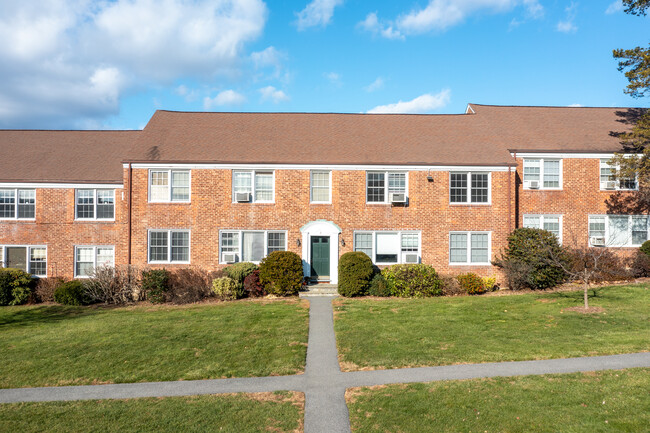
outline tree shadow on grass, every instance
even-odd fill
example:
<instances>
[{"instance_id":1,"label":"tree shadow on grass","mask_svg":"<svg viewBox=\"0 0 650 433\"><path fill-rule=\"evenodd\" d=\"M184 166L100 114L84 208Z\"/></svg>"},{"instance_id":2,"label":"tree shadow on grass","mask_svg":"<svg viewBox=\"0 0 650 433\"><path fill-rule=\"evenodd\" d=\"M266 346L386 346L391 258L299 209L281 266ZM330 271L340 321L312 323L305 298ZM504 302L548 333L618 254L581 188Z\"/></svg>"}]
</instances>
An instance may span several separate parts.
<instances>
[{"instance_id":1,"label":"tree shadow on grass","mask_svg":"<svg viewBox=\"0 0 650 433\"><path fill-rule=\"evenodd\" d=\"M64 306L54 305L55 306L21 307L17 307L13 308L9 311L0 311L0 330L20 326L30 326L57 322L99 314L103 311L98 308Z\"/></svg>"}]
</instances>

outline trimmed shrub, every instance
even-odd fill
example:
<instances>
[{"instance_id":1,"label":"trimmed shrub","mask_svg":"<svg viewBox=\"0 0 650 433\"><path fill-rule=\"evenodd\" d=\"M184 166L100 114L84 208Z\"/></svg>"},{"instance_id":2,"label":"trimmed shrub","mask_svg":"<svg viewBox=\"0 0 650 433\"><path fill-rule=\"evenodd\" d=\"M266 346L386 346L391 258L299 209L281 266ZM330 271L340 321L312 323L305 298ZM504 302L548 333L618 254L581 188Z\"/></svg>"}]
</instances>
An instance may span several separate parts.
<instances>
[{"instance_id":1,"label":"trimmed shrub","mask_svg":"<svg viewBox=\"0 0 650 433\"><path fill-rule=\"evenodd\" d=\"M30 274L19 269L9 268L0 268L0 305L18 305L26 303L30 298L35 281Z\"/></svg>"},{"instance_id":2,"label":"trimmed shrub","mask_svg":"<svg viewBox=\"0 0 650 433\"><path fill-rule=\"evenodd\" d=\"M648 240L643 243L639 249L640 251L641 252L648 256L650 256L650 240Z\"/></svg>"},{"instance_id":3,"label":"trimmed shrub","mask_svg":"<svg viewBox=\"0 0 650 433\"><path fill-rule=\"evenodd\" d=\"M259 275L260 271L257 269L244 278L244 292L246 296L251 297L262 297L266 295L266 292L260 280Z\"/></svg>"},{"instance_id":4,"label":"trimmed shrub","mask_svg":"<svg viewBox=\"0 0 650 433\"><path fill-rule=\"evenodd\" d=\"M462 289L460 284L456 276L448 275L440 275L442 295L445 296L456 296L465 295L468 293Z\"/></svg>"},{"instance_id":5,"label":"trimmed shrub","mask_svg":"<svg viewBox=\"0 0 650 433\"><path fill-rule=\"evenodd\" d=\"M493 264L503 269L508 280L509 287L514 290L526 288L537 289L544 289L558 285L565 281L567 276L562 267L568 265L567 255L560 245L556 236L546 230L530 228L518 228L513 231L508 238L508 245Z\"/></svg>"},{"instance_id":6,"label":"trimmed shrub","mask_svg":"<svg viewBox=\"0 0 650 433\"><path fill-rule=\"evenodd\" d=\"M166 301L176 304L182 304L198 302L212 295L212 283L214 279L223 276L222 273L214 272L209 272L203 269L196 267L189 267L175 270L169 273L169 286L165 296Z\"/></svg>"},{"instance_id":7,"label":"trimmed shrub","mask_svg":"<svg viewBox=\"0 0 650 433\"><path fill-rule=\"evenodd\" d=\"M399 297L413 297L417 298L434 296L438 296L442 294L441 281L433 267L425 264L401 264L388 267L382 270L382 274L386 279L392 295Z\"/></svg>"},{"instance_id":8,"label":"trimmed shrub","mask_svg":"<svg viewBox=\"0 0 650 433\"><path fill-rule=\"evenodd\" d=\"M165 302L167 292L169 291L169 282L170 278L169 271L163 268L164 269L156 269L144 270L142 271L141 286L144 297L146 299L153 303L161 303Z\"/></svg>"},{"instance_id":9,"label":"trimmed shrub","mask_svg":"<svg viewBox=\"0 0 650 433\"><path fill-rule=\"evenodd\" d=\"M254 271L258 269L258 266L250 262L240 262L229 266L225 268L226 275L232 279L243 289L244 285L244 279L248 276Z\"/></svg>"},{"instance_id":10,"label":"trimmed shrub","mask_svg":"<svg viewBox=\"0 0 650 433\"><path fill-rule=\"evenodd\" d=\"M233 300L243 297L243 291L239 291L237 284L232 278L228 277L221 277L213 280L212 285L212 290L217 298L223 301Z\"/></svg>"},{"instance_id":11,"label":"trimmed shrub","mask_svg":"<svg viewBox=\"0 0 650 433\"><path fill-rule=\"evenodd\" d=\"M77 306L90 304L90 300L88 299L84 285L80 280L72 280L59 285L54 292L54 300L58 303L64 305L72 305Z\"/></svg>"},{"instance_id":12,"label":"trimmed shrub","mask_svg":"<svg viewBox=\"0 0 650 433\"><path fill-rule=\"evenodd\" d=\"M259 271L259 278L267 293L278 296L283 296L296 295L301 288L304 280L303 276L302 259L295 253L287 251L274 251L264 258L260 264Z\"/></svg>"},{"instance_id":13,"label":"trimmed shrub","mask_svg":"<svg viewBox=\"0 0 650 433\"><path fill-rule=\"evenodd\" d=\"M484 281L481 277L474 273L469 272L471 273L461 274L456 277L462 290L471 295L474 294L481 294L487 292L487 288Z\"/></svg>"},{"instance_id":14,"label":"trimmed shrub","mask_svg":"<svg viewBox=\"0 0 650 433\"><path fill-rule=\"evenodd\" d=\"M368 291L368 295L373 296L383 297L387 297L391 296L391 292L387 282L383 275L380 273L375 274L370 283Z\"/></svg>"},{"instance_id":15,"label":"trimmed shrub","mask_svg":"<svg viewBox=\"0 0 650 433\"><path fill-rule=\"evenodd\" d=\"M369 289L370 283L374 273L372 261L364 252L347 252L341 256L338 266L338 291L342 296L349 297L365 295Z\"/></svg>"},{"instance_id":16,"label":"trimmed shrub","mask_svg":"<svg viewBox=\"0 0 650 433\"><path fill-rule=\"evenodd\" d=\"M650 276L650 256L645 253L639 250L634 256L630 258L628 266L632 277L637 278L647 277Z\"/></svg>"},{"instance_id":17,"label":"trimmed shrub","mask_svg":"<svg viewBox=\"0 0 650 433\"><path fill-rule=\"evenodd\" d=\"M141 273L140 270L132 266L126 265L121 266L109 267L105 266L96 268L91 277L84 283L86 294L91 301L117 305L138 301L141 291L140 277Z\"/></svg>"}]
</instances>

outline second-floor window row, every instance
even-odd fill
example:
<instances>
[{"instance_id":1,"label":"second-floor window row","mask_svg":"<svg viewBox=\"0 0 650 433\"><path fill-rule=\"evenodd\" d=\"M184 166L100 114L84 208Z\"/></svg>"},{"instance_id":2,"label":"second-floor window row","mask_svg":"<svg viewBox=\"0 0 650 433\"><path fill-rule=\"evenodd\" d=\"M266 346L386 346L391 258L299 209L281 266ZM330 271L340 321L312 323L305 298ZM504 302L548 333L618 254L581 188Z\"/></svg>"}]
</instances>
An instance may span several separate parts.
<instances>
[{"instance_id":1,"label":"second-floor window row","mask_svg":"<svg viewBox=\"0 0 650 433\"><path fill-rule=\"evenodd\" d=\"M190 180L191 176L189 170L150 170L149 177L149 184L150 188L149 195L150 202L190 202Z\"/></svg>"},{"instance_id":2,"label":"second-floor window row","mask_svg":"<svg viewBox=\"0 0 650 433\"><path fill-rule=\"evenodd\" d=\"M554 159L541 158L537 159L523 159L523 180L524 188L529 189L562 189L562 180L561 171L562 165L560 159Z\"/></svg>"},{"instance_id":3,"label":"second-floor window row","mask_svg":"<svg viewBox=\"0 0 650 433\"><path fill-rule=\"evenodd\" d=\"M450 172L450 203L460 204L465 203L480 203L487 204L490 200L490 177L489 173L455 172Z\"/></svg>"},{"instance_id":4,"label":"second-floor window row","mask_svg":"<svg viewBox=\"0 0 650 433\"><path fill-rule=\"evenodd\" d=\"M35 198L36 194L34 189L0 189L0 219L35 219Z\"/></svg>"},{"instance_id":5,"label":"second-floor window row","mask_svg":"<svg viewBox=\"0 0 650 433\"><path fill-rule=\"evenodd\" d=\"M624 178L617 175L620 171L620 166L613 164L607 159L600 159L600 190L636 190L638 187L636 178Z\"/></svg>"},{"instance_id":6,"label":"second-floor window row","mask_svg":"<svg viewBox=\"0 0 650 433\"><path fill-rule=\"evenodd\" d=\"M407 196L407 174L404 172L390 172L368 171L366 174L366 201L369 203L395 203L406 202Z\"/></svg>"},{"instance_id":7,"label":"second-floor window row","mask_svg":"<svg viewBox=\"0 0 650 433\"><path fill-rule=\"evenodd\" d=\"M75 218L78 220L113 220L115 217L115 190L103 189L77 189L75 192L76 199L75 212Z\"/></svg>"},{"instance_id":8,"label":"second-floor window row","mask_svg":"<svg viewBox=\"0 0 650 433\"><path fill-rule=\"evenodd\" d=\"M274 179L274 172L270 171L259 171L252 170L248 171L233 171L233 202L265 202L270 203L274 201L274 194L275 190Z\"/></svg>"}]
</instances>

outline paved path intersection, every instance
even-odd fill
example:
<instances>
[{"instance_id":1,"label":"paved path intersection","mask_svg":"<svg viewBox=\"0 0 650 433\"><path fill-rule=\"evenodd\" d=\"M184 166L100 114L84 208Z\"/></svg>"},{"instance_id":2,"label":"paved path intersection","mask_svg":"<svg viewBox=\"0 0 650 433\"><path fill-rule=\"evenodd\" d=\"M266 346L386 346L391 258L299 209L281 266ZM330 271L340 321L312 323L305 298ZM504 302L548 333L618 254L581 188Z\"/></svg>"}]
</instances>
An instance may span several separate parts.
<instances>
[{"instance_id":1,"label":"paved path intersection","mask_svg":"<svg viewBox=\"0 0 650 433\"><path fill-rule=\"evenodd\" d=\"M424 382L489 377L560 373L641 367L650 367L650 352L607 356L530 361L472 364L354 372L342 373L339 368L333 322L332 297L310 297L310 321L306 368L305 373L300 375L253 378L244 378L121 384L33 388L0 389L0 403L35 401L48 401L158 397L245 392L262 392L286 390L304 392L306 397L304 426L306 433L327 433L350 432L349 416L344 394L347 388L395 383Z\"/></svg>"}]
</instances>

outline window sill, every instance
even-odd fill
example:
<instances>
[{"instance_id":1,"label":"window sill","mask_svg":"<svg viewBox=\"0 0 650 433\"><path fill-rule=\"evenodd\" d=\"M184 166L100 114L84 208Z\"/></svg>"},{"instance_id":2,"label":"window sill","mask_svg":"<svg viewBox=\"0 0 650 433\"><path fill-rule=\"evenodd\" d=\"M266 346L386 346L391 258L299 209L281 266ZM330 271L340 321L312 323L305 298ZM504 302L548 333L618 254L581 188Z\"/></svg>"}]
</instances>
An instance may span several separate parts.
<instances>
[{"instance_id":1,"label":"window sill","mask_svg":"<svg viewBox=\"0 0 650 433\"><path fill-rule=\"evenodd\" d=\"M544 188L542 187L538 188L534 188L524 187L523 190L528 191L563 191L563 189L562 187L558 188Z\"/></svg>"},{"instance_id":2,"label":"window sill","mask_svg":"<svg viewBox=\"0 0 650 433\"><path fill-rule=\"evenodd\" d=\"M481 202L473 203L450 202L449 205L452 206L491 206L492 204L491 202L485 203Z\"/></svg>"},{"instance_id":3,"label":"window sill","mask_svg":"<svg viewBox=\"0 0 650 433\"><path fill-rule=\"evenodd\" d=\"M182 261L184 262L178 261L149 261L146 263L154 265L162 264L173 265L179 264L177 265L184 265L191 264L191 262L189 261Z\"/></svg>"},{"instance_id":4,"label":"window sill","mask_svg":"<svg viewBox=\"0 0 650 433\"><path fill-rule=\"evenodd\" d=\"M148 201L148 204L185 204L183 205L191 204L191 201Z\"/></svg>"},{"instance_id":5,"label":"window sill","mask_svg":"<svg viewBox=\"0 0 650 433\"><path fill-rule=\"evenodd\" d=\"M114 222L116 221L114 217L113 219L76 219L73 221L78 222L89 222L93 223L102 222Z\"/></svg>"},{"instance_id":6,"label":"window sill","mask_svg":"<svg viewBox=\"0 0 650 433\"><path fill-rule=\"evenodd\" d=\"M466 266L464 267L471 266L494 266L490 263L451 263L450 261L449 266Z\"/></svg>"},{"instance_id":7,"label":"window sill","mask_svg":"<svg viewBox=\"0 0 650 433\"><path fill-rule=\"evenodd\" d=\"M13 221L22 222L20 221L29 222L35 222L36 220L36 218L30 218L32 219L24 218L0 218L0 221Z\"/></svg>"}]
</instances>

